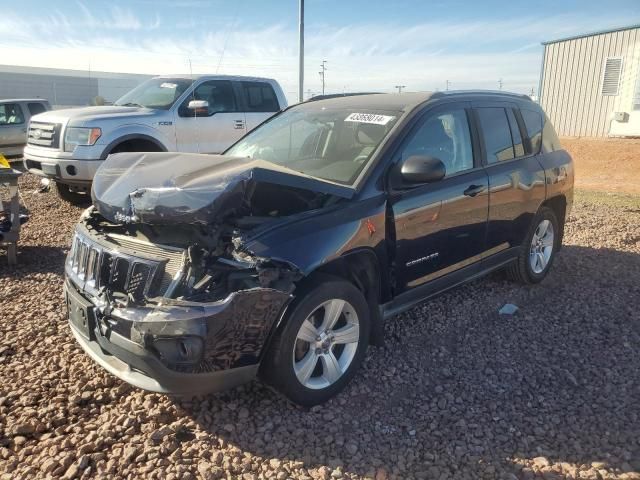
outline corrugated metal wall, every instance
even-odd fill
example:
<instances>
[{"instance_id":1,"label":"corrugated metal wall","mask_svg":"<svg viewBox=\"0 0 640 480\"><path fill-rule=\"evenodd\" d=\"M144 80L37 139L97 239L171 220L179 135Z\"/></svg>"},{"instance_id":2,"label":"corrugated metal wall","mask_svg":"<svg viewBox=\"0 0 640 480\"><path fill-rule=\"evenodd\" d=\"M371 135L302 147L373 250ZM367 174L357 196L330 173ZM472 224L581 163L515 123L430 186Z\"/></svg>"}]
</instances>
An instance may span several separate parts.
<instances>
[{"instance_id":1,"label":"corrugated metal wall","mask_svg":"<svg viewBox=\"0 0 640 480\"><path fill-rule=\"evenodd\" d=\"M541 81L541 104L561 136L586 136L599 137L608 135L612 112L618 111L630 111L636 79L640 73L640 28L634 28L561 41L546 44L544 48L543 69ZM622 76L618 96L604 96L601 92L603 69L607 57L623 56Z\"/></svg>"}]
</instances>

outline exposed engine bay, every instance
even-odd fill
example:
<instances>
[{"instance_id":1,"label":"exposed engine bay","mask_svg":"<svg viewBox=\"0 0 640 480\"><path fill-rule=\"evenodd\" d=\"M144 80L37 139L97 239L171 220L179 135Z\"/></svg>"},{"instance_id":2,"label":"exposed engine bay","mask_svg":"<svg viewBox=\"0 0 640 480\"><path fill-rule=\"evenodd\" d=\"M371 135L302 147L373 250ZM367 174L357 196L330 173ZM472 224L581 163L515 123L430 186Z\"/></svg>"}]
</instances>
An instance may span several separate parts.
<instances>
[{"instance_id":1,"label":"exposed engine bay","mask_svg":"<svg viewBox=\"0 0 640 480\"><path fill-rule=\"evenodd\" d=\"M268 288L291 294L301 276L296 266L279 259L257 257L245 248L246 240L277 224L292 221L308 212L331 206L346 195L340 187L292 172L271 170L266 162L199 155L181 155L179 172L171 162L172 153L160 158L154 153L153 162L147 162L144 154L121 154L110 157L95 177L93 191L94 206L85 212L81 224L91 242L97 242L107 253L93 259L101 265L79 265L79 269L98 272L94 284L100 284L100 295L106 295L109 304L115 303L121 307L146 303L189 302L205 303L218 301L233 292L258 288ZM150 249L153 245L158 267L146 271L134 266L136 256L148 257ZM86 263L92 249L80 241L80 247L90 253L72 253L70 262L79 256L77 264ZM180 254L179 268L170 269L171 259ZM321 184L318 189L300 188L296 184L310 185ZM120 266L119 253L124 255L126 266ZM159 171L164 175L163 180L153 178ZM168 162L166 169L160 168L157 163Z\"/></svg>"}]
</instances>

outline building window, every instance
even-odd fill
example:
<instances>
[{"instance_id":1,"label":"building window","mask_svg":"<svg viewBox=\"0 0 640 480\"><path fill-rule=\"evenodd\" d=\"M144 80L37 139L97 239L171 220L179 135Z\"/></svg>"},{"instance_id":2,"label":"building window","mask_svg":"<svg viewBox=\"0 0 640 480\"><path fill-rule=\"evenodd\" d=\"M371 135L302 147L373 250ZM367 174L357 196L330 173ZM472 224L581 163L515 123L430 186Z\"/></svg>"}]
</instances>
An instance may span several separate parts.
<instances>
[{"instance_id":1,"label":"building window","mask_svg":"<svg viewBox=\"0 0 640 480\"><path fill-rule=\"evenodd\" d=\"M601 93L605 96L615 96L619 94L619 88L622 70L622 64L623 60L622 57L607 57L605 60L602 82L602 88Z\"/></svg>"}]
</instances>

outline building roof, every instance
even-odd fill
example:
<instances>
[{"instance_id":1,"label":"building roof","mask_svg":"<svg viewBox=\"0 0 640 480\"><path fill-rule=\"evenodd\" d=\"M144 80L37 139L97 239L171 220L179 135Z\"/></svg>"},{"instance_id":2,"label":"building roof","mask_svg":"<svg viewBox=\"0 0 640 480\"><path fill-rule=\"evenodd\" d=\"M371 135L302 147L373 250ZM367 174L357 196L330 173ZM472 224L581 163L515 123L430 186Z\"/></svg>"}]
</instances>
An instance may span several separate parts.
<instances>
[{"instance_id":1,"label":"building roof","mask_svg":"<svg viewBox=\"0 0 640 480\"><path fill-rule=\"evenodd\" d=\"M544 45L578 39L598 35L611 33L628 30L640 28L640 24L636 24L634 25L626 26L591 32L586 33L567 37L542 42L542 45Z\"/></svg>"},{"instance_id":2,"label":"building roof","mask_svg":"<svg viewBox=\"0 0 640 480\"><path fill-rule=\"evenodd\" d=\"M0 98L0 103L19 102L45 102L49 103L48 99L42 98Z\"/></svg>"}]
</instances>

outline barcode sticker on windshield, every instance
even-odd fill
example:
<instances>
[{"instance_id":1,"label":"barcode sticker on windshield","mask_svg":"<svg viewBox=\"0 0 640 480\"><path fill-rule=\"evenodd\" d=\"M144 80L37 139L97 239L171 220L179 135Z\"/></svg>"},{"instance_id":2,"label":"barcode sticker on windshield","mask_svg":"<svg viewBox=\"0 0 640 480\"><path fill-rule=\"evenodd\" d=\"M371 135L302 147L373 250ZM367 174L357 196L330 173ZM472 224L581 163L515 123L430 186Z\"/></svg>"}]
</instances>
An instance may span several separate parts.
<instances>
[{"instance_id":1,"label":"barcode sticker on windshield","mask_svg":"<svg viewBox=\"0 0 640 480\"><path fill-rule=\"evenodd\" d=\"M347 122L370 123L369 124L385 125L395 118L394 116L390 116L377 114L357 113L352 113L344 120Z\"/></svg>"}]
</instances>

